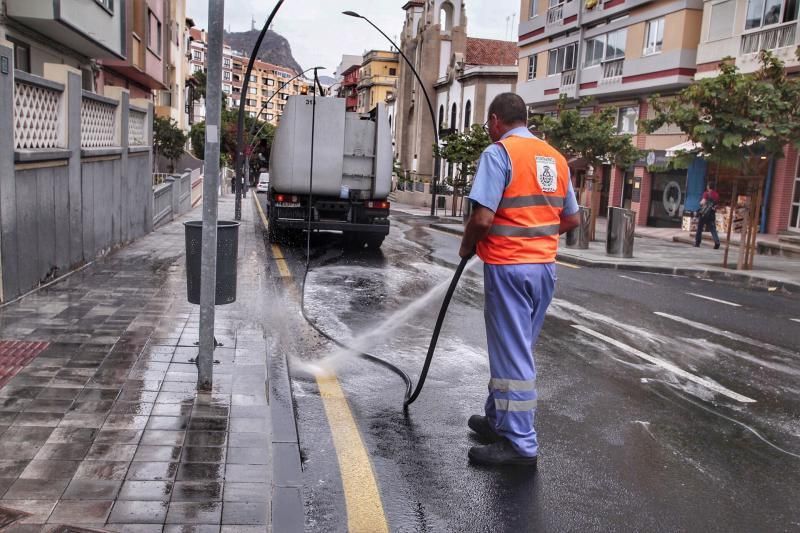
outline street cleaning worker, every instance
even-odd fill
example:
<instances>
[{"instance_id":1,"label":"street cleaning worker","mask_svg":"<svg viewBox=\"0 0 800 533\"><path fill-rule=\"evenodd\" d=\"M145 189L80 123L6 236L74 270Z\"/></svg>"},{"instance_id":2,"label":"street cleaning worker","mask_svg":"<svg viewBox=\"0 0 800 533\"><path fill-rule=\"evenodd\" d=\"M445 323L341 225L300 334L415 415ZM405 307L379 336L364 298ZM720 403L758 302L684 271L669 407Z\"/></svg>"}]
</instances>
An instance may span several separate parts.
<instances>
[{"instance_id":1,"label":"street cleaning worker","mask_svg":"<svg viewBox=\"0 0 800 533\"><path fill-rule=\"evenodd\" d=\"M566 159L555 149L529 132L527 125L527 107L517 94L504 93L494 99L488 110L487 131L493 143L482 153L469 197L473 204L459 252L462 258L477 254L484 261L485 317L491 378L484 416L473 415L467 424L487 445L471 447L468 456L473 463L492 465L537 465L538 444L534 423L536 407L536 372L533 351L554 292L556 277L555 264L559 235L579 225L578 209Z\"/></svg>"}]
</instances>

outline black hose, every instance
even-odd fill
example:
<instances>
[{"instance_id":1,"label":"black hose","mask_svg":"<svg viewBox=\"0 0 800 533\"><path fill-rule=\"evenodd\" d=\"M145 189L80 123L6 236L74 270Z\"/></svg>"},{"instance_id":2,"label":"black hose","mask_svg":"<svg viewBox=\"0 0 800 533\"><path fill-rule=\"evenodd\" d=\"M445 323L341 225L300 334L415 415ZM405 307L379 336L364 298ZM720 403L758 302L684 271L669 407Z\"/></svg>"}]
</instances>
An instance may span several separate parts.
<instances>
[{"instance_id":1,"label":"black hose","mask_svg":"<svg viewBox=\"0 0 800 533\"><path fill-rule=\"evenodd\" d=\"M438 340L441 328L451 300L461 276L470 258L463 258L457 267L440 309L420 376L414 389L411 379L405 372L395 365L379 357L369 353L356 350L346 345L323 330L307 315L305 307L305 289L309 268L308 256L301 289L301 314L308 324L321 335L341 348L357 353L361 358L380 365L399 375L406 385L403 407L407 410L408 406L416 400L424 385L432 360Z\"/></svg>"}]
</instances>

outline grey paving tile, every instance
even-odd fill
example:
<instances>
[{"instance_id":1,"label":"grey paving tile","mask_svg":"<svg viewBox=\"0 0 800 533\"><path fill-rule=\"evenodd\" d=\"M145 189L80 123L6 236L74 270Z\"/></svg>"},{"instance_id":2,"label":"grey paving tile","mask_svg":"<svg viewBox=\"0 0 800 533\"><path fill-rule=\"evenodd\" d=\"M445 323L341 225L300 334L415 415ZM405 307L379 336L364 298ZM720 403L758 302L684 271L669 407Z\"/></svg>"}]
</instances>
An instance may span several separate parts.
<instances>
[{"instance_id":1,"label":"grey paving tile","mask_svg":"<svg viewBox=\"0 0 800 533\"><path fill-rule=\"evenodd\" d=\"M74 460L78 461L83 459L91 446L91 442L78 442L74 443L44 444L34 458L34 461L49 460Z\"/></svg>"},{"instance_id":2,"label":"grey paving tile","mask_svg":"<svg viewBox=\"0 0 800 533\"><path fill-rule=\"evenodd\" d=\"M134 524L163 524L166 518L168 503L159 501L135 501L119 500L114 505L107 521L111 524L117 523Z\"/></svg>"},{"instance_id":3,"label":"grey paving tile","mask_svg":"<svg viewBox=\"0 0 800 533\"><path fill-rule=\"evenodd\" d=\"M270 496L270 486L266 483L243 483L226 481L224 485L224 501L229 502L257 502L268 501Z\"/></svg>"},{"instance_id":4,"label":"grey paving tile","mask_svg":"<svg viewBox=\"0 0 800 533\"><path fill-rule=\"evenodd\" d=\"M113 500L91 500L87 501L62 501L58 503L49 518L48 522L56 524L68 524L72 525L87 524L104 524L113 504Z\"/></svg>"},{"instance_id":5,"label":"grey paving tile","mask_svg":"<svg viewBox=\"0 0 800 533\"><path fill-rule=\"evenodd\" d=\"M0 441L0 456L5 460L11 461L30 460L34 458L43 445L43 444L30 443L23 446L18 442L12 442ZM9 428L8 432L14 428Z\"/></svg>"},{"instance_id":6,"label":"grey paving tile","mask_svg":"<svg viewBox=\"0 0 800 533\"><path fill-rule=\"evenodd\" d=\"M63 418L63 414L59 413L29 412L24 412L18 413L11 427L6 433L15 427L30 427L53 428L59 425Z\"/></svg>"},{"instance_id":7,"label":"grey paving tile","mask_svg":"<svg viewBox=\"0 0 800 533\"><path fill-rule=\"evenodd\" d=\"M107 524L102 528L104 531L108 531L116 533L162 533L163 525L159 523L157 524L118 524Z\"/></svg>"},{"instance_id":8,"label":"grey paving tile","mask_svg":"<svg viewBox=\"0 0 800 533\"><path fill-rule=\"evenodd\" d=\"M224 481L225 465L216 463L181 463L178 472L176 479L180 481Z\"/></svg>"},{"instance_id":9,"label":"grey paving tile","mask_svg":"<svg viewBox=\"0 0 800 533\"><path fill-rule=\"evenodd\" d=\"M4 459L0 461L0 478L17 478L25 469L29 461L25 460L19 460L17 461Z\"/></svg>"},{"instance_id":10,"label":"grey paving tile","mask_svg":"<svg viewBox=\"0 0 800 533\"><path fill-rule=\"evenodd\" d=\"M74 402L70 411L74 413L91 414L102 414L106 415L110 413L114 403L111 399L106 401L78 401Z\"/></svg>"},{"instance_id":11,"label":"grey paving tile","mask_svg":"<svg viewBox=\"0 0 800 533\"><path fill-rule=\"evenodd\" d=\"M64 417L58 427L95 428L96 429L102 427L106 418L106 414L73 413L69 412Z\"/></svg>"},{"instance_id":12,"label":"grey paving tile","mask_svg":"<svg viewBox=\"0 0 800 533\"><path fill-rule=\"evenodd\" d=\"M221 533L265 533L265 527L263 526L231 525L222 525L221 529Z\"/></svg>"},{"instance_id":13,"label":"grey paving tile","mask_svg":"<svg viewBox=\"0 0 800 533\"><path fill-rule=\"evenodd\" d=\"M20 475L20 479L71 479L81 462L76 460L71 461L67 460L32 460Z\"/></svg>"},{"instance_id":14,"label":"grey paving tile","mask_svg":"<svg viewBox=\"0 0 800 533\"><path fill-rule=\"evenodd\" d=\"M62 496L62 500L111 500L115 499L122 484L122 480L97 480L73 479Z\"/></svg>"},{"instance_id":15,"label":"grey paving tile","mask_svg":"<svg viewBox=\"0 0 800 533\"><path fill-rule=\"evenodd\" d=\"M161 404L157 404L156 403L150 415L157 416L189 416L192 412L193 409L191 405L183 404L171 404L163 403Z\"/></svg>"},{"instance_id":16,"label":"grey paving tile","mask_svg":"<svg viewBox=\"0 0 800 533\"><path fill-rule=\"evenodd\" d=\"M166 519L166 523L171 524L202 524L217 525L221 523L222 507L222 502L172 502L169 506L169 510Z\"/></svg>"},{"instance_id":17,"label":"grey paving tile","mask_svg":"<svg viewBox=\"0 0 800 533\"><path fill-rule=\"evenodd\" d=\"M145 430L140 443L142 445L155 445L176 446L180 446L184 443L185 435L185 431Z\"/></svg>"},{"instance_id":18,"label":"grey paving tile","mask_svg":"<svg viewBox=\"0 0 800 533\"><path fill-rule=\"evenodd\" d=\"M184 443L185 446L223 446L226 444L228 436L226 432L187 431Z\"/></svg>"},{"instance_id":19,"label":"grey paving tile","mask_svg":"<svg viewBox=\"0 0 800 533\"><path fill-rule=\"evenodd\" d=\"M139 446L133 458L134 462L140 461L151 462L167 462L178 461L181 456L181 447L175 446Z\"/></svg>"},{"instance_id":20,"label":"grey paving tile","mask_svg":"<svg viewBox=\"0 0 800 533\"><path fill-rule=\"evenodd\" d=\"M34 499L27 500L23 499L11 500L13 499L7 499L0 500L0 506L25 512L31 514L15 524L29 526L36 524L45 524L57 503L56 498L38 500ZM3 531L6 533L10 528Z\"/></svg>"},{"instance_id":21,"label":"grey paving tile","mask_svg":"<svg viewBox=\"0 0 800 533\"><path fill-rule=\"evenodd\" d=\"M270 473L267 465L254 465L230 464L226 466L225 479L227 481L247 483L260 483L270 479Z\"/></svg>"},{"instance_id":22,"label":"grey paving tile","mask_svg":"<svg viewBox=\"0 0 800 533\"><path fill-rule=\"evenodd\" d=\"M139 443L143 434L143 430L127 429L101 429L98 433L94 441L95 444L134 445Z\"/></svg>"},{"instance_id":23,"label":"grey paving tile","mask_svg":"<svg viewBox=\"0 0 800 533\"><path fill-rule=\"evenodd\" d=\"M264 502L226 502L223 507L222 523L228 525L260 525L266 527L268 523L268 506L265 500Z\"/></svg>"},{"instance_id":24,"label":"grey paving tile","mask_svg":"<svg viewBox=\"0 0 800 533\"><path fill-rule=\"evenodd\" d=\"M8 478L0 477L0 497L1 499L7 490L16 480L15 478Z\"/></svg>"},{"instance_id":25,"label":"grey paving tile","mask_svg":"<svg viewBox=\"0 0 800 533\"><path fill-rule=\"evenodd\" d=\"M161 481L149 480L145 481L127 480L123 484L118 497L119 500L158 501L169 501L171 497L173 489L173 483L168 481Z\"/></svg>"},{"instance_id":26,"label":"grey paving tile","mask_svg":"<svg viewBox=\"0 0 800 533\"><path fill-rule=\"evenodd\" d=\"M4 495L4 499L13 500L21 499L26 500L54 500L59 498L66 488L70 479L18 479L7 491Z\"/></svg>"},{"instance_id":27,"label":"grey paving tile","mask_svg":"<svg viewBox=\"0 0 800 533\"><path fill-rule=\"evenodd\" d=\"M124 479L130 463L123 461L89 461L85 460L81 464L74 475L74 479L120 480Z\"/></svg>"},{"instance_id":28,"label":"grey paving tile","mask_svg":"<svg viewBox=\"0 0 800 533\"><path fill-rule=\"evenodd\" d=\"M65 413L69 410L73 403L72 399L55 399L41 398L41 393L38 398L32 401L24 408L24 412L39 413L46 413L61 414Z\"/></svg>"},{"instance_id":29,"label":"grey paving tile","mask_svg":"<svg viewBox=\"0 0 800 533\"><path fill-rule=\"evenodd\" d=\"M130 464L130 468L127 473L127 479L136 480L171 480L175 479L178 469L178 463L164 462L135 462Z\"/></svg>"},{"instance_id":30,"label":"grey paving tile","mask_svg":"<svg viewBox=\"0 0 800 533\"><path fill-rule=\"evenodd\" d=\"M270 435L267 433L232 433L229 440L230 442L229 447L238 447L253 448L264 447L268 445L270 441Z\"/></svg>"},{"instance_id":31,"label":"grey paving tile","mask_svg":"<svg viewBox=\"0 0 800 533\"><path fill-rule=\"evenodd\" d=\"M148 421L149 416L125 415L115 415L113 414L108 416L108 417L103 425L103 429L129 429L140 430L144 429Z\"/></svg>"},{"instance_id":32,"label":"grey paving tile","mask_svg":"<svg viewBox=\"0 0 800 533\"><path fill-rule=\"evenodd\" d=\"M180 431L186 430L189 424L189 417L157 416L151 416L147 422L146 429L151 430Z\"/></svg>"},{"instance_id":33,"label":"grey paving tile","mask_svg":"<svg viewBox=\"0 0 800 533\"><path fill-rule=\"evenodd\" d=\"M151 414L155 404L151 403L131 401L125 401L123 402L116 402L111 410L111 413L116 414L122 414L146 416Z\"/></svg>"},{"instance_id":34,"label":"grey paving tile","mask_svg":"<svg viewBox=\"0 0 800 533\"><path fill-rule=\"evenodd\" d=\"M222 447L195 447L184 447L182 456L181 457L181 462L188 463L217 463L225 461L226 453L226 448Z\"/></svg>"},{"instance_id":35,"label":"grey paving tile","mask_svg":"<svg viewBox=\"0 0 800 533\"><path fill-rule=\"evenodd\" d=\"M91 428L71 427L57 427L50 435L47 440L47 444L65 444L83 442L93 442L99 430Z\"/></svg>"},{"instance_id":36,"label":"grey paving tile","mask_svg":"<svg viewBox=\"0 0 800 533\"><path fill-rule=\"evenodd\" d=\"M87 460L100 461L131 461L137 449L137 445L119 444L94 444L90 449L86 457Z\"/></svg>"},{"instance_id":37,"label":"grey paving tile","mask_svg":"<svg viewBox=\"0 0 800 533\"><path fill-rule=\"evenodd\" d=\"M145 403L154 403L159 393L155 391L124 390L119 394L118 401L142 402Z\"/></svg>"},{"instance_id":38,"label":"grey paving tile","mask_svg":"<svg viewBox=\"0 0 800 533\"><path fill-rule=\"evenodd\" d=\"M228 450L227 462L233 464L256 464L261 465L270 464L270 459L268 451L265 447L252 448L232 447Z\"/></svg>"},{"instance_id":39,"label":"grey paving tile","mask_svg":"<svg viewBox=\"0 0 800 533\"><path fill-rule=\"evenodd\" d=\"M220 533L220 525L194 524L166 524L163 531L165 533Z\"/></svg>"},{"instance_id":40,"label":"grey paving tile","mask_svg":"<svg viewBox=\"0 0 800 533\"><path fill-rule=\"evenodd\" d=\"M198 417L193 415L189 425L189 429L193 431L226 431L228 427L228 422L227 418L213 417Z\"/></svg>"},{"instance_id":41,"label":"grey paving tile","mask_svg":"<svg viewBox=\"0 0 800 533\"><path fill-rule=\"evenodd\" d=\"M199 482L193 481L176 481L174 487L173 492L172 501L194 501L198 502L215 501L221 501L223 496L223 483L206 481Z\"/></svg>"},{"instance_id":42,"label":"grey paving tile","mask_svg":"<svg viewBox=\"0 0 800 533\"><path fill-rule=\"evenodd\" d=\"M30 427L22 426L18 427L12 426L5 431L2 437L2 444L11 443L40 444L44 444L55 429L51 427Z\"/></svg>"}]
</instances>

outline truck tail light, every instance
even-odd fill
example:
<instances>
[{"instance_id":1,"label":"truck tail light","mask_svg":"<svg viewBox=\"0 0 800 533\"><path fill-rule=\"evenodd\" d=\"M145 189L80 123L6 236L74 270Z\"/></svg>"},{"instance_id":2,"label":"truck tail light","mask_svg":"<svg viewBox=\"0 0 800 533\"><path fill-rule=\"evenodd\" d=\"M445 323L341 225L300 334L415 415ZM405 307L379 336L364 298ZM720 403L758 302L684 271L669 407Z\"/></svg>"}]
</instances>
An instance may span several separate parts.
<instances>
[{"instance_id":1,"label":"truck tail light","mask_svg":"<svg viewBox=\"0 0 800 533\"><path fill-rule=\"evenodd\" d=\"M275 197L276 202L284 202L286 199L285 195L279 194Z\"/></svg>"},{"instance_id":2,"label":"truck tail light","mask_svg":"<svg viewBox=\"0 0 800 533\"><path fill-rule=\"evenodd\" d=\"M291 202L295 203L299 201L299 200L298 196L294 195L291 198Z\"/></svg>"},{"instance_id":3,"label":"truck tail light","mask_svg":"<svg viewBox=\"0 0 800 533\"><path fill-rule=\"evenodd\" d=\"M390 207L390 203L385 201L371 201L367 202L367 208L384 209L389 209Z\"/></svg>"}]
</instances>

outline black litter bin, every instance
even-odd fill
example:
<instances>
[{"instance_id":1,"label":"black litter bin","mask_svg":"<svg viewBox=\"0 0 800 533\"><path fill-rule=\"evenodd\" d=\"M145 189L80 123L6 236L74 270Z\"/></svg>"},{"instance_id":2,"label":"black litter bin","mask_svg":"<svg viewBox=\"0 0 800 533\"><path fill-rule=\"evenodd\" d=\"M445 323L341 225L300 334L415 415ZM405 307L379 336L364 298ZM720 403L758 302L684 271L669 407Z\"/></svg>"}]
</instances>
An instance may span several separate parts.
<instances>
[{"instance_id":1,"label":"black litter bin","mask_svg":"<svg viewBox=\"0 0 800 533\"><path fill-rule=\"evenodd\" d=\"M239 223L232 221L217 221L217 252L215 305L224 305L236 302L237 282L238 234ZM186 258L187 296L189 302L193 304L200 304L201 280L201 269L202 221L189 221L184 223L185 229Z\"/></svg>"}]
</instances>

